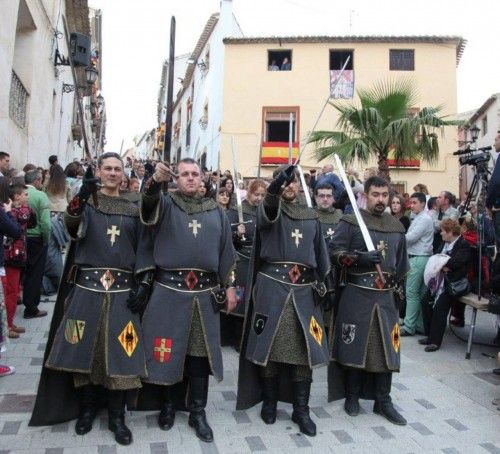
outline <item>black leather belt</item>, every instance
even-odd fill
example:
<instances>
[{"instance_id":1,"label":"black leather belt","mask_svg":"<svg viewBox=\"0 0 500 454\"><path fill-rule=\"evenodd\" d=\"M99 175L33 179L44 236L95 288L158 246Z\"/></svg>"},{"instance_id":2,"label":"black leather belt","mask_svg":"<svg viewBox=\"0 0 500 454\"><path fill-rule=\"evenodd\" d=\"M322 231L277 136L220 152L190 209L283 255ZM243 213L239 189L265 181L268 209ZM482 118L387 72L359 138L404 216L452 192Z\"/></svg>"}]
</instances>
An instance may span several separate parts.
<instances>
[{"instance_id":1,"label":"black leather belt","mask_svg":"<svg viewBox=\"0 0 500 454\"><path fill-rule=\"evenodd\" d=\"M204 291L215 287L219 285L219 282L217 273L196 269L169 269L157 268L155 277L156 281L163 285L175 290L190 291Z\"/></svg>"},{"instance_id":2,"label":"black leather belt","mask_svg":"<svg viewBox=\"0 0 500 454\"><path fill-rule=\"evenodd\" d=\"M134 282L134 278L132 272L114 268L100 268L80 267L76 266L70 271L70 275L68 280L83 288L93 291L102 292L122 292L129 291Z\"/></svg>"},{"instance_id":3,"label":"black leather belt","mask_svg":"<svg viewBox=\"0 0 500 454\"><path fill-rule=\"evenodd\" d=\"M372 290L389 290L394 289L396 285L396 281L394 276L388 273L383 273L385 280L385 284L383 288L379 288L378 282L379 276L377 272L371 272L367 273L357 274L347 273L347 283L355 286Z\"/></svg>"},{"instance_id":4,"label":"black leather belt","mask_svg":"<svg viewBox=\"0 0 500 454\"><path fill-rule=\"evenodd\" d=\"M314 269L298 263L288 262L263 262L260 267L259 272L269 277L285 283L297 285L308 285L316 282L316 279Z\"/></svg>"}]
</instances>

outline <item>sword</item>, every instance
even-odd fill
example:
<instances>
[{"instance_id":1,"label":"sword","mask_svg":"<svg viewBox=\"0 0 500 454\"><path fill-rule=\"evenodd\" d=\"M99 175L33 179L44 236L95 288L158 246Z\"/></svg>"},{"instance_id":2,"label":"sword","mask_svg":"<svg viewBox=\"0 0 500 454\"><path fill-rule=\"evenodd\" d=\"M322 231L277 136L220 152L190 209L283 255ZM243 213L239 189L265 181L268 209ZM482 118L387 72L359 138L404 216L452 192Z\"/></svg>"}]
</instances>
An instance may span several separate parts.
<instances>
[{"instance_id":1,"label":"sword","mask_svg":"<svg viewBox=\"0 0 500 454\"><path fill-rule=\"evenodd\" d=\"M329 95L326 100L315 123L312 128L308 133L307 137L301 148L297 159L295 163L297 165L299 164L302 155L307 145L312 134L316 128L322 115L323 115L325 109L329 101L332 96L332 94L335 90L348 63L351 57L349 56L346 60L338 76L336 81L330 91Z\"/></svg>"},{"instance_id":2,"label":"sword","mask_svg":"<svg viewBox=\"0 0 500 454\"><path fill-rule=\"evenodd\" d=\"M375 248L367 227L363 219L358 206L357 205L355 197L344 169L342 164L338 155L334 153L334 158L339 174L344 185L354 212L357 221L359 226L366 246L368 251L374 251ZM376 280L376 284L379 288L383 288L386 282L382 272L380 264L376 264L376 269L379 276Z\"/></svg>"},{"instance_id":3,"label":"sword","mask_svg":"<svg viewBox=\"0 0 500 454\"><path fill-rule=\"evenodd\" d=\"M239 224L244 224L243 210L242 205L241 195L239 192L238 169L237 163L236 154L234 143L234 139L235 138L231 137L231 146L233 162L234 181L236 182L235 188L233 188L236 195L237 207L238 218ZM242 241L246 241L244 234L242 237Z\"/></svg>"},{"instance_id":4,"label":"sword","mask_svg":"<svg viewBox=\"0 0 500 454\"><path fill-rule=\"evenodd\" d=\"M309 191L307 186L305 180L304 174L301 166L300 165L296 165L298 172L299 170L299 175L300 179L303 189L306 201L307 206L312 209L312 203Z\"/></svg>"}]
</instances>

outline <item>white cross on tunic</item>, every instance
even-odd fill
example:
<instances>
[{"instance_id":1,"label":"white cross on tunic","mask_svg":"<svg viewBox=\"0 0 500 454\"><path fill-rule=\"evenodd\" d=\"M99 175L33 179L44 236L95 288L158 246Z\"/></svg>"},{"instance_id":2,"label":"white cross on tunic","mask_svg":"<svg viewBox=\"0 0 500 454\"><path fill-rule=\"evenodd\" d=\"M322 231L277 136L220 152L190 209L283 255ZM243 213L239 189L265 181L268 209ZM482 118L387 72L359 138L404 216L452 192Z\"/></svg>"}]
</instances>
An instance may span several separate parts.
<instances>
[{"instance_id":1,"label":"white cross on tunic","mask_svg":"<svg viewBox=\"0 0 500 454\"><path fill-rule=\"evenodd\" d=\"M112 246L114 245L116 238L116 236L120 236L120 230L114 225L112 225L110 229L109 227L107 230L107 235L110 235L111 237L110 241Z\"/></svg>"},{"instance_id":2,"label":"white cross on tunic","mask_svg":"<svg viewBox=\"0 0 500 454\"><path fill-rule=\"evenodd\" d=\"M326 233L329 237L333 235L334 234L334 230L330 227L327 231Z\"/></svg>"},{"instance_id":3,"label":"white cross on tunic","mask_svg":"<svg viewBox=\"0 0 500 454\"><path fill-rule=\"evenodd\" d=\"M198 229L202 227L201 223L198 223L198 221L196 219L194 220L188 224L189 228L192 228L193 231L193 235L196 237L198 233Z\"/></svg>"},{"instance_id":4,"label":"white cross on tunic","mask_svg":"<svg viewBox=\"0 0 500 454\"><path fill-rule=\"evenodd\" d=\"M302 233L300 233L299 229L295 229L294 232L291 233L291 237L294 238L295 238L295 243L297 248L299 247L300 241L303 237Z\"/></svg>"}]
</instances>

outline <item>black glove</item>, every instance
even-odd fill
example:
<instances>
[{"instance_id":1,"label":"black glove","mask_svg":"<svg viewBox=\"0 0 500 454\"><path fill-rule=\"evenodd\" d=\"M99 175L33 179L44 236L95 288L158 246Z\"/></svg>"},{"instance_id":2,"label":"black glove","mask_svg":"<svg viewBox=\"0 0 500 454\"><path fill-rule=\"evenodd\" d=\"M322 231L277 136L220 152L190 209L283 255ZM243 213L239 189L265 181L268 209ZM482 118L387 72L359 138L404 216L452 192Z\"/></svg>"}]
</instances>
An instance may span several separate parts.
<instances>
[{"instance_id":1,"label":"black glove","mask_svg":"<svg viewBox=\"0 0 500 454\"><path fill-rule=\"evenodd\" d=\"M82 180L82 184L78 196L82 202L86 202L91 195L97 192L97 191L101 186L98 179L94 175L93 170L90 164L87 169L83 179Z\"/></svg>"},{"instance_id":2,"label":"black glove","mask_svg":"<svg viewBox=\"0 0 500 454\"><path fill-rule=\"evenodd\" d=\"M372 267L376 264L380 264L382 260L381 252L377 250L371 251L363 251L365 252L355 251L356 255L357 253L356 265L362 267Z\"/></svg>"},{"instance_id":3,"label":"black glove","mask_svg":"<svg viewBox=\"0 0 500 454\"><path fill-rule=\"evenodd\" d=\"M147 305L150 295L151 285L153 278L153 271L148 271L138 276L137 280L140 284L134 288L130 290L129 296L127 300L127 306L131 311L133 313L138 313L144 311Z\"/></svg>"},{"instance_id":4,"label":"black glove","mask_svg":"<svg viewBox=\"0 0 500 454\"><path fill-rule=\"evenodd\" d=\"M269 194L278 195L280 191L283 184L286 183L287 186L294 181L295 175L295 171L296 165L289 165L278 174L269 185L267 190Z\"/></svg>"}]
</instances>

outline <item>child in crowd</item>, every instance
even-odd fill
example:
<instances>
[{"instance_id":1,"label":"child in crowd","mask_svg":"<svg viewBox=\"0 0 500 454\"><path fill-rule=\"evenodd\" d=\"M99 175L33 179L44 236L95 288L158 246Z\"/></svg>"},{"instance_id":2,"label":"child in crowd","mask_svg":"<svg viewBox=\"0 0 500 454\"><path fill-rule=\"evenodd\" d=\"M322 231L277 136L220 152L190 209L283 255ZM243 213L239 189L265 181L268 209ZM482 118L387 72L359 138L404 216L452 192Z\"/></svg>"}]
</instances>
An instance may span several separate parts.
<instances>
[{"instance_id":1,"label":"child in crowd","mask_svg":"<svg viewBox=\"0 0 500 454\"><path fill-rule=\"evenodd\" d=\"M20 334L25 332L25 328L16 326L13 322L17 306L17 302L20 292L20 285L21 271L25 266L27 257L26 246L26 229L36 226L36 216L32 209L28 207L28 193L27 188L24 184L18 183L10 186L10 197L12 201L11 215L21 227L22 233L18 239L14 239L10 237L5 237L4 248L4 263L6 275L2 277L2 281L5 294L5 302L7 313L7 319L9 334L9 338L18 338Z\"/></svg>"}]
</instances>

